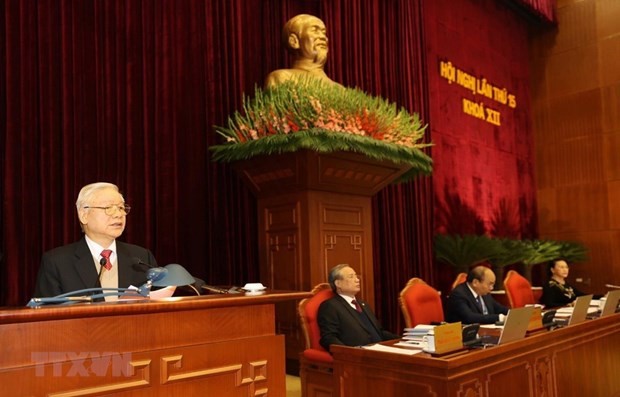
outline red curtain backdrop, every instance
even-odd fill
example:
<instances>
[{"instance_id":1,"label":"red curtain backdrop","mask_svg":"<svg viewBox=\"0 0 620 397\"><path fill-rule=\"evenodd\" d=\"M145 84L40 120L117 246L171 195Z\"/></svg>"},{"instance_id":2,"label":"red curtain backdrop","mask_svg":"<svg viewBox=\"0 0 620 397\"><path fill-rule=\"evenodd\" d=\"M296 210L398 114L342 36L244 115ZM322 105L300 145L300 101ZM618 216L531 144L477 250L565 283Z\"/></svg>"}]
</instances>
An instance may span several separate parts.
<instances>
[{"instance_id":1,"label":"red curtain backdrop","mask_svg":"<svg viewBox=\"0 0 620 397\"><path fill-rule=\"evenodd\" d=\"M329 30L331 54L327 73L346 86L357 86L367 92L381 96L399 104L412 112L418 112L426 122L430 119L427 98L426 68L422 30L423 25L422 4L417 1L386 1L368 0L358 1L342 0L338 1L324 0L322 4L323 16ZM430 176L405 184L390 186L379 193L373 201L373 222L376 311L379 318L396 330L403 326L401 311L397 303L398 294L410 277L421 277L433 284L435 274L432 257L432 188Z\"/></svg>"},{"instance_id":2,"label":"red curtain backdrop","mask_svg":"<svg viewBox=\"0 0 620 397\"><path fill-rule=\"evenodd\" d=\"M535 16L541 19L542 21L551 23L552 22L556 22L556 0L507 0L508 2L512 2L519 6L524 7L526 12Z\"/></svg>"},{"instance_id":3,"label":"red curtain backdrop","mask_svg":"<svg viewBox=\"0 0 620 397\"><path fill-rule=\"evenodd\" d=\"M73 0L0 0L0 135L2 166L0 219L2 292L0 304L23 305L31 295L42 252L80 238L74 203L81 186L98 180L117 183L133 208L123 240L151 248L161 264L180 263L197 276L215 284L240 284L258 279L255 198L228 165L211 162L208 147L219 142L212 126L224 124L228 115L240 107L243 93L251 93L270 71L289 64L280 40L281 27L289 17L303 12L317 15L327 23L331 52L326 72L335 80L383 96L419 114L429 123L428 138L434 140L435 175L385 189L374 201L375 307L385 324L396 331L403 325L396 297L409 278L416 275L441 288L445 271L433 263L432 234L456 223L462 214L441 218L447 199L477 207L483 219L498 209L496 200L506 199L506 208L519 208L519 231L530 232L531 226L526 220L534 205L527 103L527 56L523 54L527 35L517 15L497 6L494 1L354 0ZM494 129L441 104L444 96L460 94L444 92L437 77L437 59L445 56L518 90L520 103L510 128ZM516 53L507 57L495 51L483 57L460 57L482 37L477 27L489 24L501 35L485 44L503 47L502 36Z\"/></svg>"},{"instance_id":4,"label":"red curtain backdrop","mask_svg":"<svg viewBox=\"0 0 620 397\"><path fill-rule=\"evenodd\" d=\"M327 72L340 82L388 97L413 111L427 112L423 101L424 65L420 57L420 16L417 1L266 1L262 0L176 1L6 1L2 8L4 39L2 43L7 62L2 74L7 90L2 90L3 140L2 218L3 304L23 305L31 295L42 252L77 239L80 235L73 204L81 185L102 179L117 183L133 207L123 239L152 248L160 264L177 262L211 283L236 284L258 279L255 200L229 166L210 162L208 147L218 142L212 126L225 123L226 117L240 106L243 92L252 92L256 84L260 85L269 71L287 65L287 56L280 42L280 28L289 17L305 11L325 19L333 46ZM428 178L406 185L392 187L375 201L375 218L378 306L388 324L400 321L395 297L407 278L420 273L432 278L430 239L430 182Z\"/></svg>"}]
</instances>

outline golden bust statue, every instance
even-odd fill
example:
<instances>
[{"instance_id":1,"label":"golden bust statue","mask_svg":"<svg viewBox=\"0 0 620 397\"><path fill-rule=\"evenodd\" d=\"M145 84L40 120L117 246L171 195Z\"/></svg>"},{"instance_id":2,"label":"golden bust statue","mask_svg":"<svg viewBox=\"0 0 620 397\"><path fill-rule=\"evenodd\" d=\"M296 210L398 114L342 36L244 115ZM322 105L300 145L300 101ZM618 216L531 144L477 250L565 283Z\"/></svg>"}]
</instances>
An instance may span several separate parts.
<instances>
[{"instance_id":1,"label":"golden bust statue","mask_svg":"<svg viewBox=\"0 0 620 397\"><path fill-rule=\"evenodd\" d=\"M303 76L311 76L335 84L325 73L323 68L327 60L328 52L328 41L325 24L318 18L314 16L306 14L300 14L290 19L283 28L282 37L285 46L294 57L294 62L292 68L275 70L267 76L265 84L266 89L292 79L297 79Z\"/></svg>"}]
</instances>

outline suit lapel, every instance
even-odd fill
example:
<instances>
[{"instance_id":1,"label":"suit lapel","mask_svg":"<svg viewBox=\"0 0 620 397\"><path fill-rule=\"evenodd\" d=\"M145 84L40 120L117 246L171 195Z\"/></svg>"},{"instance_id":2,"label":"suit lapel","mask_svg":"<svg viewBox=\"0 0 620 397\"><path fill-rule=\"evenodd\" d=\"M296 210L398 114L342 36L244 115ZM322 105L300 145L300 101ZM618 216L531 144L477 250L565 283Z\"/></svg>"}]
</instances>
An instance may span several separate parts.
<instances>
[{"instance_id":1,"label":"suit lapel","mask_svg":"<svg viewBox=\"0 0 620 397\"><path fill-rule=\"evenodd\" d=\"M129 286L131 279L131 268L133 260L130 254L125 245L121 242L117 240L116 243L117 248L118 264L118 278L119 286Z\"/></svg>"},{"instance_id":2,"label":"suit lapel","mask_svg":"<svg viewBox=\"0 0 620 397\"><path fill-rule=\"evenodd\" d=\"M359 314L345 299L338 295L339 300L338 300L348 314L355 319L364 330L366 327L360 318ZM372 325L378 330L377 325L373 319L373 317L367 312L366 303L359 300L358 301L363 312L369 320Z\"/></svg>"},{"instance_id":3,"label":"suit lapel","mask_svg":"<svg viewBox=\"0 0 620 397\"><path fill-rule=\"evenodd\" d=\"M81 280L85 288L93 288L97 287L97 273L92 256L85 239L83 237L78 243L75 252L76 259L74 263L75 269Z\"/></svg>"},{"instance_id":4,"label":"suit lapel","mask_svg":"<svg viewBox=\"0 0 620 397\"><path fill-rule=\"evenodd\" d=\"M485 305L487 310L487 314L494 314L494 312L492 306L492 302L489 302L489 299L493 299L491 295L484 295L486 296L482 296L481 298Z\"/></svg>"},{"instance_id":5,"label":"suit lapel","mask_svg":"<svg viewBox=\"0 0 620 397\"><path fill-rule=\"evenodd\" d=\"M471 305L475 308L478 313L483 314L483 312L481 308L473 294L467 285L464 282L464 287ZM480 298L484 299L484 296Z\"/></svg>"},{"instance_id":6,"label":"suit lapel","mask_svg":"<svg viewBox=\"0 0 620 397\"><path fill-rule=\"evenodd\" d=\"M349 315L353 318L361 325L363 326L363 324L356 310L343 298L339 295L337 295L338 299L338 301Z\"/></svg>"}]
</instances>

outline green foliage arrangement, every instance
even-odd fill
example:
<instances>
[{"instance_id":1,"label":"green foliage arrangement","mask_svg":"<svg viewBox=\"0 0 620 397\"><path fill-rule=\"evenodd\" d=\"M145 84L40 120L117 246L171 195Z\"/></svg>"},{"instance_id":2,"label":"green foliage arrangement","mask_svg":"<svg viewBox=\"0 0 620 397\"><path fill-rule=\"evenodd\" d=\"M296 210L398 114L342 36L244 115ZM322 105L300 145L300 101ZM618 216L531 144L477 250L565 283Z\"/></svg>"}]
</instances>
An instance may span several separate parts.
<instances>
[{"instance_id":1,"label":"green foliage arrangement","mask_svg":"<svg viewBox=\"0 0 620 397\"><path fill-rule=\"evenodd\" d=\"M459 272L463 272L467 273L471 267L491 260L501 253L501 247L495 239L482 235L445 235L439 234L434 236L434 248L437 259L442 262L452 265Z\"/></svg>"},{"instance_id":2,"label":"green foliage arrangement","mask_svg":"<svg viewBox=\"0 0 620 397\"><path fill-rule=\"evenodd\" d=\"M523 240L523 249L526 254L526 258L522 261L525 265L530 266L551 261L561 257L560 250L562 244L563 243L551 240Z\"/></svg>"},{"instance_id":3,"label":"green foliage arrangement","mask_svg":"<svg viewBox=\"0 0 620 397\"><path fill-rule=\"evenodd\" d=\"M490 259L490 262L494 268L502 268L511 265L523 262L528 257L529 253L521 240L518 240L506 238L494 239L497 243L498 247L498 252L496 256Z\"/></svg>"},{"instance_id":4,"label":"green foliage arrangement","mask_svg":"<svg viewBox=\"0 0 620 397\"><path fill-rule=\"evenodd\" d=\"M531 268L535 265L559 259L563 259L571 263L577 263L585 261L587 254L587 250L582 244L574 242L547 240L525 240L506 238L494 238L482 235L435 235L434 240L434 251L438 260L451 265L459 272L465 272L475 265L488 261L493 267L496 273L497 279L496 286L501 287L503 268L506 266L520 263L524 265L524 276L531 281Z\"/></svg>"},{"instance_id":5,"label":"green foliage arrangement","mask_svg":"<svg viewBox=\"0 0 620 397\"><path fill-rule=\"evenodd\" d=\"M587 260L587 249L581 244L577 242L560 242L559 255L556 259L563 259L570 263L578 263L583 262Z\"/></svg>"},{"instance_id":6,"label":"green foliage arrangement","mask_svg":"<svg viewBox=\"0 0 620 397\"><path fill-rule=\"evenodd\" d=\"M420 174L431 174L433 161L421 149L431 145L423 142L425 128L416 113L412 114L381 98L370 96L359 90L326 83L314 78L287 82L266 90L256 87L254 98L244 97L242 112L236 112L229 118L227 127L215 126L216 131L226 139L224 144L211 147L214 160L227 162L247 159L255 156L292 152L303 149L326 153L338 151L348 151L357 152L378 160L384 160L411 165L412 169L400 179L408 179Z\"/></svg>"}]
</instances>

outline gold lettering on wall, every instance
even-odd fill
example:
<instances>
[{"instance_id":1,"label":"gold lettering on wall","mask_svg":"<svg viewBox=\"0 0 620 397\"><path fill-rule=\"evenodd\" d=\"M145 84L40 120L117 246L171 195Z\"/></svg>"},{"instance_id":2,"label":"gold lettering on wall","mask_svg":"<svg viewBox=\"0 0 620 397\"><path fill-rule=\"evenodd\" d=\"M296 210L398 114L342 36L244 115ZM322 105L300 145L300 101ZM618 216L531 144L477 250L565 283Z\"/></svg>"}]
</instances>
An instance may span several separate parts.
<instances>
[{"instance_id":1,"label":"gold lettering on wall","mask_svg":"<svg viewBox=\"0 0 620 397\"><path fill-rule=\"evenodd\" d=\"M492 100L498 104L513 109L517 108L517 100L515 95L510 93L507 88L497 86L483 77L477 77L462 70L454 65L449 61L439 61L439 67L440 77L448 81L448 84L456 84L464 88L474 96L480 96ZM501 126L501 114L499 110L486 105L481 101L462 97L462 111L466 114L497 126Z\"/></svg>"}]
</instances>

